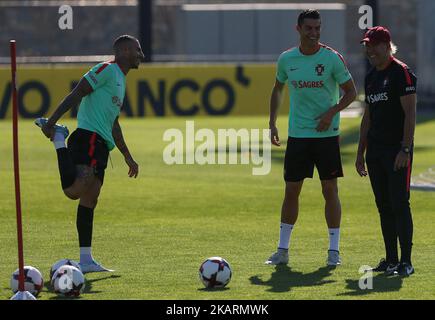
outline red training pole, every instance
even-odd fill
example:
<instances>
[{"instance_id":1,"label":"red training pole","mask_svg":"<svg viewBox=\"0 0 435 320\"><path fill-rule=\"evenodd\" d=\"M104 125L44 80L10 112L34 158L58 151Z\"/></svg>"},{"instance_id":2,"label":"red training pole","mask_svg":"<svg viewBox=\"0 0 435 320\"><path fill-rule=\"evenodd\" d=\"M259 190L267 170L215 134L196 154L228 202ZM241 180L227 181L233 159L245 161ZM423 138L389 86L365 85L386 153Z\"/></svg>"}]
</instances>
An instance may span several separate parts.
<instances>
[{"instance_id":1,"label":"red training pole","mask_svg":"<svg viewBox=\"0 0 435 320\"><path fill-rule=\"evenodd\" d=\"M14 165L15 186L16 206L17 229L18 247L19 273L19 291L24 292L24 266L23 247L22 224L21 204L20 191L19 166L18 141L18 110L17 95L16 72L16 40L10 40L11 71L12 75L12 90L13 112L13 143Z\"/></svg>"}]
</instances>

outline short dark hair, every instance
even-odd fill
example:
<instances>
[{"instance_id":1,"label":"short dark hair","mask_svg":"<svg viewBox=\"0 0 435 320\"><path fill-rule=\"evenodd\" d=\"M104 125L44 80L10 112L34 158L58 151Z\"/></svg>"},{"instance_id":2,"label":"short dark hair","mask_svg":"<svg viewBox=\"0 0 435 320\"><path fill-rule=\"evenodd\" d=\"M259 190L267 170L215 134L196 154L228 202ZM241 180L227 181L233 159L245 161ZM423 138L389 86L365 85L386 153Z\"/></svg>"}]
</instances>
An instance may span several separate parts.
<instances>
[{"instance_id":1,"label":"short dark hair","mask_svg":"<svg viewBox=\"0 0 435 320\"><path fill-rule=\"evenodd\" d=\"M138 40L134 37L130 35L122 35L115 39L115 40L113 44L113 50L116 51L119 46L124 43L130 41L136 41Z\"/></svg>"},{"instance_id":2,"label":"short dark hair","mask_svg":"<svg viewBox=\"0 0 435 320\"><path fill-rule=\"evenodd\" d=\"M305 18L314 19L321 19L319 11L314 9L306 9L299 14L298 19L298 26L302 26L303 23Z\"/></svg>"}]
</instances>

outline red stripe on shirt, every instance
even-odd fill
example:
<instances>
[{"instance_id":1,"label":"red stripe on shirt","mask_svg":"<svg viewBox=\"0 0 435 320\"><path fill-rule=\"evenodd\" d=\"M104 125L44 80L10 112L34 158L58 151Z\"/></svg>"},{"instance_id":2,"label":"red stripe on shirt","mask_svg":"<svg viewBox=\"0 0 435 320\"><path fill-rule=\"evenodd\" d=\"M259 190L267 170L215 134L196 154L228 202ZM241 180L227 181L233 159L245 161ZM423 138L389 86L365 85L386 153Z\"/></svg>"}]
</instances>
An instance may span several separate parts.
<instances>
[{"instance_id":1,"label":"red stripe on shirt","mask_svg":"<svg viewBox=\"0 0 435 320\"><path fill-rule=\"evenodd\" d=\"M109 64L110 63L105 63L101 66L100 67L95 73L98 74L104 70Z\"/></svg>"},{"instance_id":2,"label":"red stripe on shirt","mask_svg":"<svg viewBox=\"0 0 435 320\"><path fill-rule=\"evenodd\" d=\"M326 45L319 43L320 46L324 48L333 52L339 57L346 67L347 67L347 65L344 58L339 52L332 48Z\"/></svg>"},{"instance_id":3,"label":"red stripe on shirt","mask_svg":"<svg viewBox=\"0 0 435 320\"><path fill-rule=\"evenodd\" d=\"M400 65L403 69L405 73L406 80L408 85L412 85L412 82L411 77L408 71L408 66L406 64L399 60L395 58L393 58L394 61Z\"/></svg>"},{"instance_id":4,"label":"red stripe on shirt","mask_svg":"<svg viewBox=\"0 0 435 320\"><path fill-rule=\"evenodd\" d=\"M98 74L104 70L107 66L115 62L116 61L106 61L108 62L104 62L102 66L100 66L100 68L94 73Z\"/></svg>"}]
</instances>

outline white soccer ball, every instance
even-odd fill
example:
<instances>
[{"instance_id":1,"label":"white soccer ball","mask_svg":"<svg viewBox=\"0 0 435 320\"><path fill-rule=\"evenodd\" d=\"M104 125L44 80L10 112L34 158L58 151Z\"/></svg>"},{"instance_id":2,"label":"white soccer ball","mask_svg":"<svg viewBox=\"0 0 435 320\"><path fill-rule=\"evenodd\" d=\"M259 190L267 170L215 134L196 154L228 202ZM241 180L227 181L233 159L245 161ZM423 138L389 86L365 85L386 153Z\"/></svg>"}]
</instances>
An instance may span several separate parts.
<instances>
[{"instance_id":1,"label":"white soccer ball","mask_svg":"<svg viewBox=\"0 0 435 320\"><path fill-rule=\"evenodd\" d=\"M43 280L42 275L39 270L31 266L24 266L24 290L29 292L36 297L42 289L44 284ZM19 289L19 269L17 269L12 275L10 283L11 288L14 293L17 293Z\"/></svg>"},{"instance_id":2,"label":"white soccer ball","mask_svg":"<svg viewBox=\"0 0 435 320\"><path fill-rule=\"evenodd\" d=\"M224 259L220 257L210 257L204 261L201 265L199 269L199 278L206 288L221 288L226 286L230 282L232 274L231 268L228 262Z\"/></svg>"},{"instance_id":3,"label":"white soccer ball","mask_svg":"<svg viewBox=\"0 0 435 320\"><path fill-rule=\"evenodd\" d=\"M54 274L61 266L68 265L73 266L80 270L81 272L81 269L79 265L80 264L75 261L70 259L63 259L56 262L51 266L50 273L50 278L51 280Z\"/></svg>"},{"instance_id":4,"label":"white soccer ball","mask_svg":"<svg viewBox=\"0 0 435 320\"><path fill-rule=\"evenodd\" d=\"M63 265L57 269L53 276L51 280L51 284L54 289L55 293L65 296L72 297L70 296L76 297L80 295L83 291L85 287L85 279L83 273L77 268L73 266L69 265Z\"/></svg>"}]
</instances>

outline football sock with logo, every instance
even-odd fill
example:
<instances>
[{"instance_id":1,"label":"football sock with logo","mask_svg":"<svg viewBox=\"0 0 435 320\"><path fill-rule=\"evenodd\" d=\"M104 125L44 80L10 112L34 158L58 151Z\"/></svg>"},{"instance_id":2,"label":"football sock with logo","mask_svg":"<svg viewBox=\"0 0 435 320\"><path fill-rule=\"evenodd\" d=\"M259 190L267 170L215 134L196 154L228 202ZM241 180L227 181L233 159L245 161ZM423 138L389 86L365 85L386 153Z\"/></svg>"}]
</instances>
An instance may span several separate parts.
<instances>
[{"instance_id":1,"label":"football sock with logo","mask_svg":"<svg viewBox=\"0 0 435 320\"><path fill-rule=\"evenodd\" d=\"M57 158L58 168L59 166L60 179L62 186L62 190L72 186L76 177L76 168L66 147L65 140L63 133L56 132L54 135L53 142L55 149L56 147Z\"/></svg>"},{"instance_id":2,"label":"football sock with logo","mask_svg":"<svg viewBox=\"0 0 435 320\"><path fill-rule=\"evenodd\" d=\"M79 204L77 212L77 218L76 223L78 234L80 250L80 263L85 264L92 262L93 258L91 253L92 233L93 229L93 225L94 209L85 207Z\"/></svg>"},{"instance_id":3,"label":"football sock with logo","mask_svg":"<svg viewBox=\"0 0 435 320\"><path fill-rule=\"evenodd\" d=\"M286 251L289 247L290 238L292 230L294 226L294 225L283 223L281 221L280 228L280 237L278 247L280 249L286 249Z\"/></svg>"},{"instance_id":4,"label":"football sock with logo","mask_svg":"<svg viewBox=\"0 0 435 320\"><path fill-rule=\"evenodd\" d=\"M329 250L339 251L340 230L340 229L341 228L329 228L329 242L330 240Z\"/></svg>"},{"instance_id":5,"label":"football sock with logo","mask_svg":"<svg viewBox=\"0 0 435 320\"><path fill-rule=\"evenodd\" d=\"M73 185L76 177L76 169L70 154L66 146L61 148L57 148L56 151L57 155L59 172L61 181L62 189L65 189Z\"/></svg>"}]
</instances>

